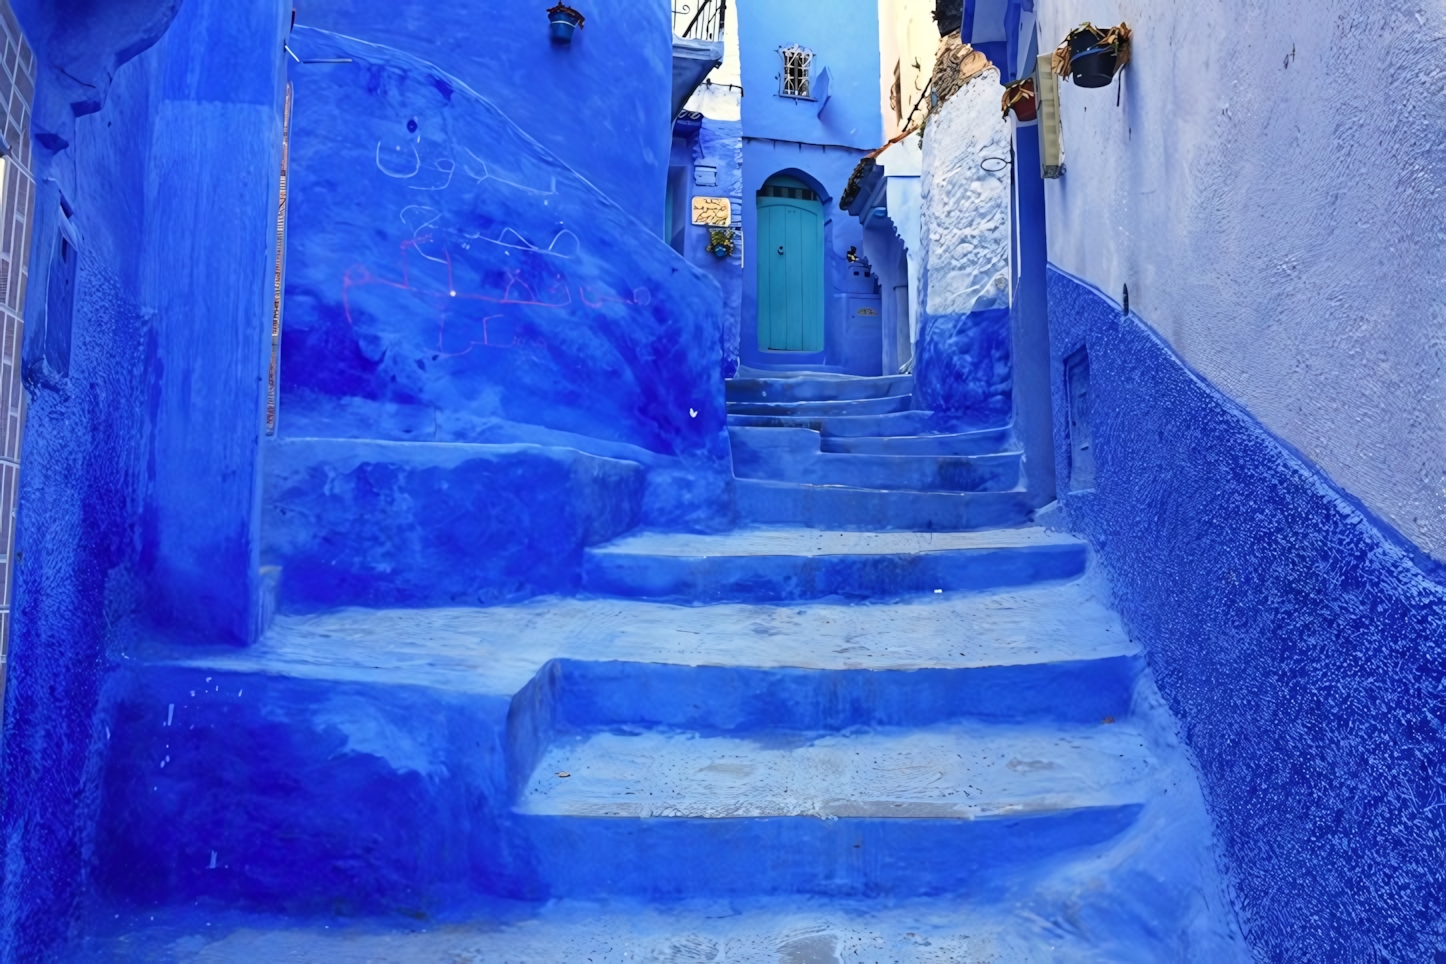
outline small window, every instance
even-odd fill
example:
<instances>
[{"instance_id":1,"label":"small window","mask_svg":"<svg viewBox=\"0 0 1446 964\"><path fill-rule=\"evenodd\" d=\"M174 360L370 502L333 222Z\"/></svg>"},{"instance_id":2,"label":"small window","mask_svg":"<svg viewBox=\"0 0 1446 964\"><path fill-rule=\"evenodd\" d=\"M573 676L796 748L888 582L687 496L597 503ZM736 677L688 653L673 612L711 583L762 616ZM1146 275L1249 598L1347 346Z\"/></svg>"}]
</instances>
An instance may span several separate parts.
<instances>
[{"instance_id":1,"label":"small window","mask_svg":"<svg viewBox=\"0 0 1446 964\"><path fill-rule=\"evenodd\" d=\"M797 45L780 49L783 63L781 94L785 96L811 100L811 66L814 54L810 51Z\"/></svg>"},{"instance_id":2,"label":"small window","mask_svg":"<svg viewBox=\"0 0 1446 964\"><path fill-rule=\"evenodd\" d=\"M1064 360L1065 383L1068 400L1068 432L1070 457L1069 474L1069 491L1091 490L1095 487L1096 463L1092 442L1089 356L1083 346Z\"/></svg>"}]
</instances>

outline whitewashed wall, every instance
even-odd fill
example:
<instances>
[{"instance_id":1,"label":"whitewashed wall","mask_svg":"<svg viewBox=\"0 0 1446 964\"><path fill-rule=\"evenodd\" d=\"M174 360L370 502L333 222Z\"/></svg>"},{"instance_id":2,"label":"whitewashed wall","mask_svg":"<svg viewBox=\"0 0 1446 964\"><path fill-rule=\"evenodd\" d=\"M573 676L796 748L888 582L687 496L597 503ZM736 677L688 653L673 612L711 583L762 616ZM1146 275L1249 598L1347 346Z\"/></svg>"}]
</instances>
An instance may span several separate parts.
<instances>
[{"instance_id":1,"label":"whitewashed wall","mask_svg":"<svg viewBox=\"0 0 1446 964\"><path fill-rule=\"evenodd\" d=\"M1062 84L1066 176L1048 184L1050 261L1118 298L1128 283L1131 305L1194 368L1427 552L1446 561L1446 98L1446 0L1393 3L1377 0L1214 0L1208 3L1165 3L1140 0L1041 0L1041 49L1048 50L1078 22L1131 23L1135 55L1119 89L1083 90Z\"/></svg>"},{"instance_id":2,"label":"whitewashed wall","mask_svg":"<svg viewBox=\"0 0 1446 964\"><path fill-rule=\"evenodd\" d=\"M923 141L921 187L921 238L924 266L923 309L932 316L1009 307L1010 194L1008 169L1001 163L985 163L985 158L1010 158L1010 128L1000 117L998 73L991 68L971 81L941 106L928 122Z\"/></svg>"}]
</instances>

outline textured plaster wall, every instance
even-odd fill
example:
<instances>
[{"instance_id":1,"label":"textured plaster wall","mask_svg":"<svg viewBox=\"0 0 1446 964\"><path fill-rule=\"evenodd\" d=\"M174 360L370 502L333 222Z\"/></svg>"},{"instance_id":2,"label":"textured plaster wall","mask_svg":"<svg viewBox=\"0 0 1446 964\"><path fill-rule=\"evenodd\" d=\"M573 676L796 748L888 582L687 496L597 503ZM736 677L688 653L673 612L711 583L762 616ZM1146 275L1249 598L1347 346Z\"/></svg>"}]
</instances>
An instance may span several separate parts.
<instances>
[{"instance_id":1,"label":"textured plaster wall","mask_svg":"<svg viewBox=\"0 0 1446 964\"><path fill-rule=\"evenodd\" d=\"M1048 50L1077 22L1131 23L1135 50L1121 87L1090 91L1061 85L1067 176L1048 185L1051 261L1119 298L1128 283L1131 305L1194 368L1413 542L1441 561L1446 559L1446 379L1443 373L1446 253L1438 227L1446 220L1446 167L1439 133L1446 125L1438 40L1446 30L1446 5L1436 0L1406 5L1379 0L1290 0L1268 4L1239 0L1202 4L1151 4L1125 0L1052 0L1041 4L1041 47Z\"/></svg>"},{"instance_id":2,"label":"textured plaster wall","mask_svg":"<svg viewBox=\"0 0 1446 964\"><path fill-rule=\"evenodd\" d=\"M1011 156L1009 127L999 117L997 72L990 69L964 86L931 115L924 135L921 184L920 233L922 278L915 344L916 397L918 406L957 415L977 424L1002 424L1009 417L1011 379L1009 305L1010 187L1008 164L985 158L1007 159Z\"/></svg>"},{"instance_id":3,"label":"textured plaster wall","mask_svg":"<svg viewBox=\"0 0 1446 964\"><path fill-rule=\"evenodd\" d=\"M654 525L717 525L727 520L730 498L717 286L456 78L399 51L298 27L291 42L310 59L352 58L346 65L295 65L288 262L281 360L280 433L285 437L371 438L397 441L561 444L650 466L646 521Z\"/></svg>"},{"instance_id":4,"label":"textured plaster wall","mask_svg":"<svg viewBox=\"0 0 1446 964\"><path fill-rule=\"evenodd\" d=\"M0 961L45 961L73 923L89 879L103 728L93 725L108 650L129 640L141 621L177 637L233 642L250 635L254 571L255 449L265 317L268 237L273 229L278 168L281 6L191 0L177 22L176 3L141 2L84 9L23 0L14 7L40 58L33 157L39 192L25 317L38 317L64 198L80 251L70 372L64 378L27 366L28 403L16 547L15 605L7 676L3 760L4 897L0 897ZM194 57L201 48L234 52L235 56Z\"/></svg>"},{"instance_id":5,"label":"textured plaster wall","mask_svg":"<svg viewBox=\"0 0 1446 964\"><path fill-rule=\"evenodd\" d=\"M667 3L630 0L592 0L579 6L587 21L569 45L551 43L545 10L551 4L498 0L310 0L298 5L298 23L397 48L431 62L493 102L512 121L644 224L655 224L663 212L670 139L671 20Z\"/></svg>"},{"instance_id":6,"label":"textured plaster wall","mask_svg":"<svg viewBox=\"0 0 1446 964\"><path fill-rule=\"evenodd\" d=\"M1446 951L1446 872L1439 857L1446 844L1446 590L1415 566L1412 555L1318 472L1178 357L1153 329L1077 279L1051 269L1049 283L1059 488L1069 521L1093 540L1109 570L1128 629L1145 646L1149 661L1196 757L1248 937L1260 959L1281 961L1440 960ZM1087 416L1097 472L1091 487L1071 490L1069 406L1061 363L1084 346L1089 352Z\"/></svg>"}]
</instances>

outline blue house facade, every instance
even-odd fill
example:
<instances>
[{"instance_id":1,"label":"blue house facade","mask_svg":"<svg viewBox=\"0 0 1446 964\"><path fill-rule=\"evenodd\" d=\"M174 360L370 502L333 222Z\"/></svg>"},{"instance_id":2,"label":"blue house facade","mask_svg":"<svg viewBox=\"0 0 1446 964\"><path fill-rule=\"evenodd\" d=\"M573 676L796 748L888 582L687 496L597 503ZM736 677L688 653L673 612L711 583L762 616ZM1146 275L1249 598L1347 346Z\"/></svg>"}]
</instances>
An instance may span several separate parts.
<instances>
[{"instance_id":1,"label":"blue house facade","mask_svg":"<svg viewBox=\"0 0 1446 964\"><path fill-rule=\"evenodd\" d=\"M862 254L863 238L859 223L840 209L837 202L860 158L883 142L879 111L877 6L867 0L851 0L823 15L816 4L796 2L742 4L738 17L742 73L743 233L746 244L743 271L740 353L742 365L765 369L813 369L876 375L882 371L878 286Z\"/></svg>"}]
</instances>

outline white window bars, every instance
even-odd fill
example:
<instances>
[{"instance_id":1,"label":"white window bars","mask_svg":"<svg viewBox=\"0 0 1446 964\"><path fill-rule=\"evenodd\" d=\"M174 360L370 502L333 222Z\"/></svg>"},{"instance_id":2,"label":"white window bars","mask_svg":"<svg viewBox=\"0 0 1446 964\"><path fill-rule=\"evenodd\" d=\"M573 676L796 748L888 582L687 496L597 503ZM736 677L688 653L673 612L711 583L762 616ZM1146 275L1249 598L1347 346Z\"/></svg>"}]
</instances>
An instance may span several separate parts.
<instances>
[{"instance_id":1,"label":"white window bars","mask_svg":"<svg viewBox=\"0 0 1446 964\"><path fill-rule=\"evenodd\" d=\"M779 49L783 64L780 92L782 96L804 99L811 99L811 67L814 55L811 51L797 45Z\"/></svg>"}]
</instances>

